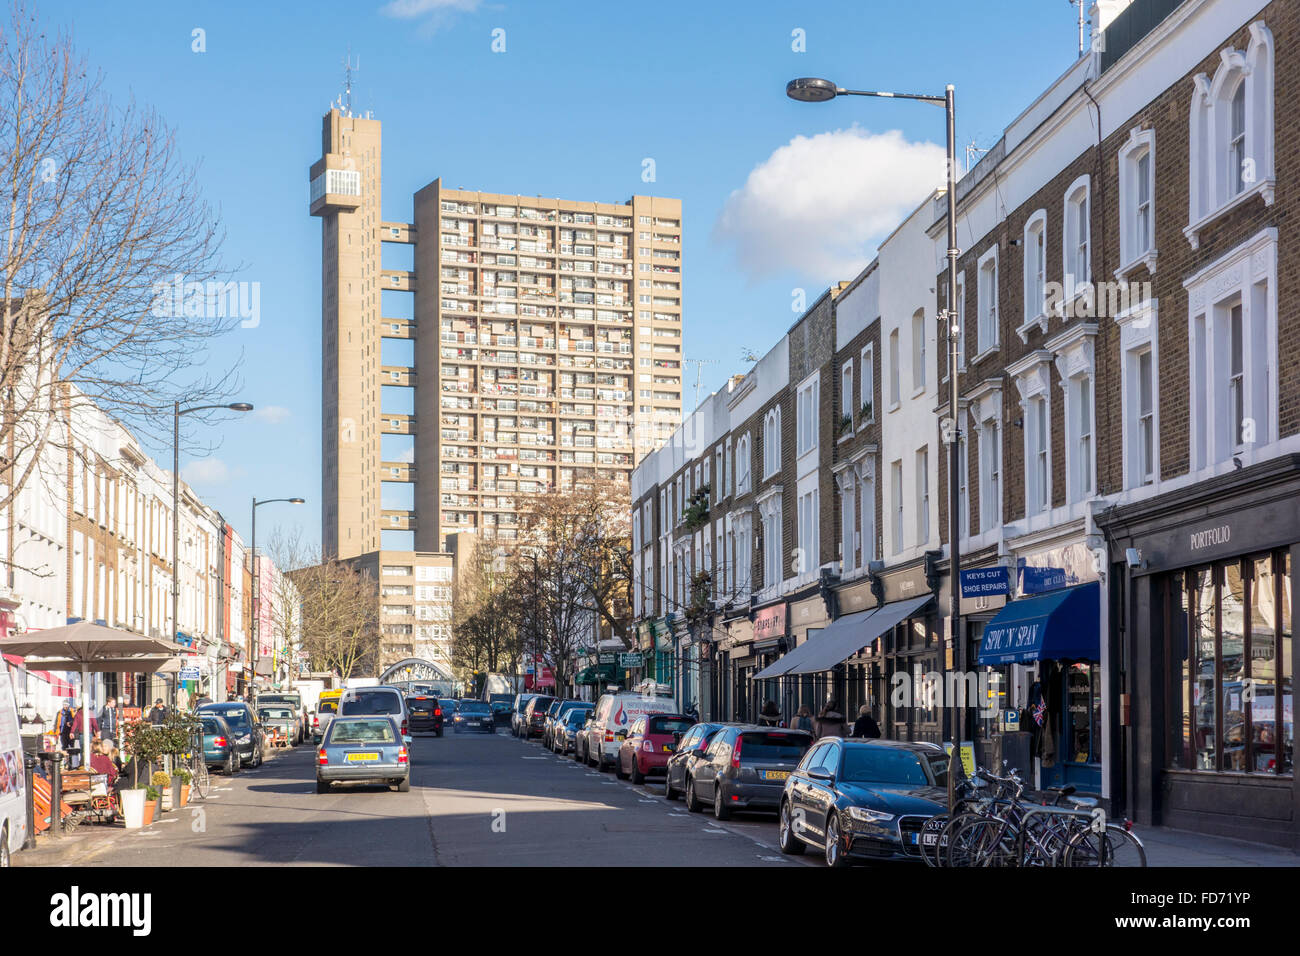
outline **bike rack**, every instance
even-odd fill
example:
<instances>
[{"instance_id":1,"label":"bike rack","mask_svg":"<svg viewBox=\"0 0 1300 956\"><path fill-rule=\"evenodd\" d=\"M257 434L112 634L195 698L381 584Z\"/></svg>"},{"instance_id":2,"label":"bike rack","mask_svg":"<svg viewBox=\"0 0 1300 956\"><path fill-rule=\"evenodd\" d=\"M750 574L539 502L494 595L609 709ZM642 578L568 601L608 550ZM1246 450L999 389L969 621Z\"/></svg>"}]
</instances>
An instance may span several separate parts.
<instances>
[{"instance_id":1,"label":"bike rack","mask_svg":"<svg viewBox=\"0 0 1300 956\"><path fill-rule=\"evenodd\" d=\"M1052 806L1036 806L1028 809L1024 814L1020 822L1018 829L1016 845L1016 866L1024 867L1026 833L1030 819L1036 815L1053 815L1083 817L1092 820L1094 808L1084 809L1076 809Z\"/></svg>"}]
</instances>

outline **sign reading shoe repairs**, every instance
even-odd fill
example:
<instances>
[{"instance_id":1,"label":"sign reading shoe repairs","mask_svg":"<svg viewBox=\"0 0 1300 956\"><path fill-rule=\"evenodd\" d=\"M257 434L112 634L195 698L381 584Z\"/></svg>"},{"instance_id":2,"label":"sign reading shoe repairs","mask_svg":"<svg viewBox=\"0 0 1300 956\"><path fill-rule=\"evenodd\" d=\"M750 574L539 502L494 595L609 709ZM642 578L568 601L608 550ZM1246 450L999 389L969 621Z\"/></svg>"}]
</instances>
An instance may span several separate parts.
<instances>
[{"instance_id":1,"label":"sign reading shoe repairs","mask_svg":"<svg viewBox=\"0 0 1300 956\"><path fill-rule=\"evenodd\" d=\"M970 598L1009 593L1009 577L1006 567L1000 566L960 571L961 593L962 598Z\"/></svg>"}]
</instances>

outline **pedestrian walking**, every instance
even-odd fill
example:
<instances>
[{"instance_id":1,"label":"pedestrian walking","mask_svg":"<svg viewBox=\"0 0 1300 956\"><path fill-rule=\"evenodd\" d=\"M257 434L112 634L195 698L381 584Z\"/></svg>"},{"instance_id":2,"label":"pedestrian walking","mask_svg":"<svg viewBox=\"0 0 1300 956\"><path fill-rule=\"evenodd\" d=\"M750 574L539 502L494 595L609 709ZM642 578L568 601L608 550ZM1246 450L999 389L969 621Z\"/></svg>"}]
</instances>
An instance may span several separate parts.
<instances>
[{"instance_id":1,"label":"pedestrian walking","mask_svg":"<svg viewBox=\"0 0 1300 956\"><path fill-rule=\"evenodd\" d=\"M864 703L860 708L857 718L853 726L851 736L857 738L875 739L881 737L881 731L872 714L870 704Z\"/></svg>"},{"instance_id":2,"label":"pedestrian walking","mask_svg":"<svg viewBox=\"0 0 1300 956\"><path fill-rule=\"evenodd\" d=\"M796 713L795 719L793 723L793 729L802 730L813 733L815 728L810 709L806 705L800 707Z\"/></svg>"},{"instance_id":3,"label":"pedestrian walking","mask_svg":"<svg viewBox=\"0 0 1300 956\"><path fill-rule=\"evenodd\" d=\"M779 708L774 700L768 699L761 710L758 723L762 726L776 726L780 723L781 713Z\"/></svg>"},{"instance_id":4,"label":"pedestrian walking","mask_svg":"<svg viewBox=\"0 0 1300 956\"><path fill-rule=\"evenodd\" d=\"M55 730L59 743L59 749L67 751L72 746L72 724L74 700L68 697L56 717Z\"/></svg>"},{"instance_id":5,"label":"pedestrian walking","mask_svg":"<svg viewBox=\"0 0 1300 956\"><path fill-rule=\"evenodd\" d=\"M820 712L815 722L815 732L818 737L835 736L844 736L848 728L846 723L844 714L840 711L838 701L831 697Z\"/></svg>"},{"instance_id":6,"label":"pedestrian walking","mask_svg":"<svg viewBox=\"0 0 1300 956\"><path fill-rule=\"evenodd\" d=\"M150 724L155 725L160 725L165 723L167 715L167 709L161 697L156 699L153 707L149 712L147 718Z\"/></svg>"},{"instance_id":7,"label":"pedestrian walking","mask_svg":"<svg viewBox=\"0 0 1300 956\"><path fill-rule=\"evenodd\" d=\"M114 697L108 697L98 719L101 737L110 747L114 746L117 738L117 726L116 701Z\"/></svg>"}]
</instances>

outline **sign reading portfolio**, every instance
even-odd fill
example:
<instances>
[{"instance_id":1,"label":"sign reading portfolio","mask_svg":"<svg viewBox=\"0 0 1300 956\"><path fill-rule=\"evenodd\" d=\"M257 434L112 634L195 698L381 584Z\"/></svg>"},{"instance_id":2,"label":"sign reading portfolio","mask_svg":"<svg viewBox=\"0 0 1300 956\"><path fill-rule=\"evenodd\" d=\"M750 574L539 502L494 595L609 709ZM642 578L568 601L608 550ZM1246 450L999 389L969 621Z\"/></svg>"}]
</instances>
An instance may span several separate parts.
<instances>
[{"instance_id":1,"label":"sign reading portfolio","mask_svg":"<svg viewBox=\"0 0 1300 956\"><path fill-rule=\"evenodd\" d=\"M963 598L978 597L995 594L1009 594L1009 578L1006 567L998 566L984 569L963 570L960 574L961 594Z\"/></svg>"}]
</instances>

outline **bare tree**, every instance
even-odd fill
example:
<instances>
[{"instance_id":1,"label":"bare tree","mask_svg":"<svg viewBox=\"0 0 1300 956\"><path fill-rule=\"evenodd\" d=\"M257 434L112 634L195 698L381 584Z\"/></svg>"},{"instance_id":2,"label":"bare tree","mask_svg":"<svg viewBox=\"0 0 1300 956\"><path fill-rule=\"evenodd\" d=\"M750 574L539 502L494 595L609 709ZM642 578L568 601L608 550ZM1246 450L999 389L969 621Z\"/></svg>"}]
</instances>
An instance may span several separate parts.
<instances>
[{"instance_id":1,"label":"bare tree","mask_svg":"<svg viewBox=\"0 0 1300 956\"><path fill-rule=\"evenodd\" d=\"M131 103L119 108L101 88L101 81L74 52L70 34L48 34L20 2L13 3L8 23L0 28L0 176L4 191L0 215L0 510L7 507L30 480L61 456L42 454L46 447L76 440L59 428L78 403L93 403L137 432L156 437L170 434L173 401L208 404L229 394L232 374L207 375L210 341L252 314L253 297L225 279L217 260L223 236L215 212L200 197L193 168L181 164L171 132L158 116Z\"/></svg>"},{"instance_id":2,"label":"bare tree","mask_svg":"<svg viewBox=\"0 0 1300 956\"><path fill-rule=\"evenodd\" d=\"M378 667L380 654L379 589L376 578L335 559L323 560L318 549L303 547L299 534L285 536L276 532L269 551L295 588L301 637L300 646L313 670L334 672L344 681L355 674L373 672Z\"/></svg>"},{"instance_id":3,"label":"bare tree","mask_svg":"<svg viewBox=\"0 0 1300 956\"><path fill-rule=\"evenodd\" d=\"M519 577L518 556L505 548L488 542L477 542L463 562L456 584L452 615L453 625L452 660L454 665L466 671L483 670L498 672L507 668L512 672L516 670L522 654L522 625L521 604L518 592Z\"/></svg>"}]
</instances>

